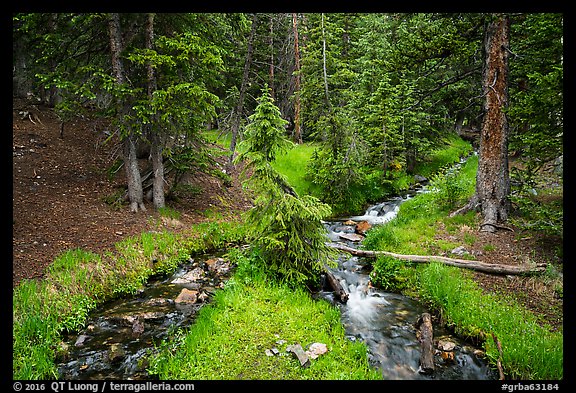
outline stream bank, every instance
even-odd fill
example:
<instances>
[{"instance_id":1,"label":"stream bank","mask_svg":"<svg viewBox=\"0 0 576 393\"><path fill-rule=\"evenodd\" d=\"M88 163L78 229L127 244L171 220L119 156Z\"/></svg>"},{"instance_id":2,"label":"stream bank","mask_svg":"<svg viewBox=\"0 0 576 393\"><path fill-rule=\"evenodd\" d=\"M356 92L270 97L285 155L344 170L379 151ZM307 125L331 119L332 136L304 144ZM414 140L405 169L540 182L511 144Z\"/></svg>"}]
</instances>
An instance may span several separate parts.
<instances>
[{"instance_id":1,"label":"stream bank","mask_svg":"<svg viewBox=\"0 0 576 393\"><path fill-rule=\"evenodd\" d=\"M151 379L146 369L148 365L147 356L166 338L176 333L178 329L192 325L199 309L210 301L215 291L224 286L224 282L229 278L234 267L219 254L209 254L191 258L180 266L174 273L166 277L152 278L135 296L121 298L107 303L91 314L84 330L66 336L63 340L58 368L60 378L70 380L92 380L111 379L115 380L142 379Z\"/></svg>"},{"instance_id":2,"label":"stream bank","mask_svg":"<svg viewBox=\"0 0 576 393\"><path fill-rule=\"evenodd\" d=\"M428 311L423 305L404 295L383 291L373 287L370 282L370 262L364 258L345 254L339 256L337 268L329 268L331 274L337 278L341 286L347 293L347 301L336 298L331 287L327 286L319 293L319 297L326 299L339 307L342 315L342 322L350 339L364 341L368 347L371 363L382 371L384 379L401 380L427 379L448 380L470 379L475 380L488 380L497 379L497 375L485 358L484 351L466 342L441 326L435 324L433 329L434 345L434 371L423 370L421 366L421 352L419 332L416 326L420 317ZM421 192L427 192L426 187L420 187L403 196L395 197L367 208L364 214L350 217L345 217L325 223L329 239L352 248L359 248L365 231L375 225L382 225L391 221L397 214L401 204Z\"/></svg>"}]
</instances>

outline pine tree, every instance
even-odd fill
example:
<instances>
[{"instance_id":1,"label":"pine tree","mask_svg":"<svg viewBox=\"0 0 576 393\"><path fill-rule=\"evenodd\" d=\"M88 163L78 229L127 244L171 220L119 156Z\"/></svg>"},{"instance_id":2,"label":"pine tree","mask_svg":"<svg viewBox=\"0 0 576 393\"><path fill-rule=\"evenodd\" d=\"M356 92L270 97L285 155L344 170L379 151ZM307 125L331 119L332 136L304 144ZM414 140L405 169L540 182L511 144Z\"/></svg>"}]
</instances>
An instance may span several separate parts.
<instances>
[{"instance_id":1,"label":"pine tree","mask_svg":"<svg viewBox=\"0 0 576 393\"><path fill-rule=\"evenodd\" d=\"M321 220L332 213L330 207L322 203L316 198L308 195L300 197L283 176L273 168L272 164L278 153L292 147L293 143L284 136L285 120L281 118L279 110L270 94L270 89L266 83L255 111L249 118L250 122L246 127L245 138L238 146L239 154L235 160L235 164L242 160L246 162L243 174L245 178L244 185L252 190L256 195L253 208L247 213L247 221L249 232L254 238L254 246L258 248L267 265L279 278L294 284L304 283L315 278L330 261L330 250L326 245L326 231Z\"/></svg>"}]
</instances>

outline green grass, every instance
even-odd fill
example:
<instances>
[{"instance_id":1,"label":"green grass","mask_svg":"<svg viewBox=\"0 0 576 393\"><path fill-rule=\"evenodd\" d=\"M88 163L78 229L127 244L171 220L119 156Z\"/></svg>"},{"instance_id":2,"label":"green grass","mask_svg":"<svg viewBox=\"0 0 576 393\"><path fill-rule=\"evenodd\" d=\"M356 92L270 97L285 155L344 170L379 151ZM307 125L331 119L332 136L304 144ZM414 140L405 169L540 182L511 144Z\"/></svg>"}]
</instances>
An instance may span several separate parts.
<instances>
[{"instance_id":1,"label":"green grass","mask_svg":"<svg viewBox=\"0 0 576 393\"><path fill-rule=\"evenodd\" d=\"M365 344L346 339L338 308L325 301L312 299L308 291L277 282L265 275L253 257L235 254L239 269L223 290L217 292L211 304L202 308L193 325L185 332L181 333L179 343L165 342L160 353L152 358L150 371L162 380L278 380L382 379L381 373L369 366ZM329 352L312 361L309 367L303 368L295 357L285 351L287 346L298 343L304 348L315 342L327 344ZM275 356L266 356L266 349L276 348L280 353Z\"/></svg>"},{"instance_id":2,"label":"green grass","mask_svg":"<svg viewBox=\"0 0 576 393\"><path fill-rule=\"evenodd\" d=\"M492 337L494 333L503 348L502 362L505 374L513 379L548 380L563 379L563 337L561 333L551 333L547 327L540 325L533 314L510 300L483 293L460 269L436 263L430 263L420 272L421 294L441 311L442 318L460 334L472 337L483 337L487 355L494 364L500 355Z\"/></svg>"},{"instance_id":3,"label":"green grass","mask_svg":"<svg viewBox=\"0 0 576 393\"><path fill-rule=\"evenodd\" d=\"M80 249L69 250L59 255L47 269L46 277L41 280L22 280L13 291L13 379L24 380L51 379L58 377L55 363L62 332L75 331L84 325L89 313L105 301L127 294L134 294L147 280L151 275L169 273L192 254L213 249L214 245L230 244L243 238L243 227L236 222L221 223L197 224L185 235L178 236L167 231L143 234L127 238L116 244L116 249L100 255ZM206 232L212 236L206 237Z\"/></svg>"},{"instance_id":4,"label":"green grass","mask_svg":"<svg viewBox=\"0 0 576 393\"><path fill-rule=\"evenodd\" d=\"M494 364L499 355L492 337L493 333L503 346L503 368L508 377L516 379L561 379L563 375L563 333L552 333L544 326L540 326L534 315L514 301L483 294L471 278L468 271L435 263L425 265L405 263L400 264L381 258L374 263L373 282L418 298L427 303L441 315L441 319L449 324L457 333L482 341L489 358ZM440 224L450 233L460 226L479 227L479 217L473 212L448 218L449 204L443 203L445 190L439 189L437 191L421 194L402 204L397 217L388 223L371 229L363 243L363 248L408 254L435 255L446 252L460 244L434 239ZM464 201L474 193L475 175L478 161L476 157L471 157L466 164L451 181L460 184L461 197ZM472 235L464 240L471 245L476 239ZM438 183L439 188L446 185Z\"/></svg>"},{"instance_id":5,"label":"green grass","mask_svg":"<svg viewBox=\"0 0 576 393\"><path fill-rule=\"evenodd\" d=\"M456 135L449 135L445 141L445 145L436 149L424 160L416 165L414 172L426 177L429 177L454 163L459 161L460 157L466 156L472 152L472 147L470 143L462 139Z\"/></svg>"},{"instance_id":6,"label":"green grass","mask_svg":"<svg viewBox=\"0 0 576 393\"><path fill-rule=\"evenodd\" d=\"M310 195L317 196L319 191L318 187L312 184L306 177L307 164L312 156L313 152L318 147L314 144L305 143L297 145L293 148L283 154L279 154L273 163L273 166L275 170L287 177L288 182L296 191L300 195Z\"/></svg>"},{"instance_id":7,"label":"green grass","mask_svg":"<svg viewBox=\"0 0 576 393\"><path fill-rule=\"evenodd\" d=\"M223 133L219 130L210 130L208 131L203 131L202 134L206 139L206 140L210 142L218 145L229 150L231 141L231 132L225 132Z\"/></svg>"}]
</instances>

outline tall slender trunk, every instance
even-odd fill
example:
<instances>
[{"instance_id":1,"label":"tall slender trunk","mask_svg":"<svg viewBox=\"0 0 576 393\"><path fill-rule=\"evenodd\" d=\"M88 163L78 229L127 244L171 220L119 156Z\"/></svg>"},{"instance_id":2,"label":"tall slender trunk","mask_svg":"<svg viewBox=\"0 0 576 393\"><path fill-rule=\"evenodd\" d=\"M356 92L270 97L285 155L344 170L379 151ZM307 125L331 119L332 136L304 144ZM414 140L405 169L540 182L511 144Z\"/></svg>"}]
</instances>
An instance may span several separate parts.
<instances>
[{"instance_id":1,"label":"tall slender trunk","mask_svg":"<svg viewBox=\"0 0 576 393\"><path fill-rule=\"evenodd\" d=\"M230 148L229 166L231 166L234 158L234 155L240 123L241 114L243 109L244 98L249 76L249 71L251 66L253 50L253 42L258 21L257 14L253 14L252 24L247 46L247 52L245 60L243 75L238 102L233 114L234 115L232 123L232 134Z\"/></svg>"},{"instance_id":2,"label":"tall slender trunk","mask_svg":"<svg viewBox=\"0 0 576 393\"><path fill-rule=\"evenodd\" d=\"M508 16L502 16L488 25L484 44L485 48L485 63L483 73L483 87L485 96L484 111L485 111L481 129L479 159L476 183L476 189L483 218L482 231L495 232L496 224L507 220L510 206L509 198L510 188L508 161L508 123L505 111L508 104L508 55L510 22Z\"/></svg>"},{"instance_id":3,"label":"tall slender trunk","mask_svg":"<svg viewBox=\"0 0 576 393\"><path fill-rule=\"evenodd\" d=\"M269 24L270 33L269 40L270 55L269 78L269 86L271 90L271 97L275 100L274 76L274 39L273 18L273 14L271 14Z\"/></svg>"},{"instance_id":4,"label":"tall slender trunk","mask_svg":"<svg viewBox=\"0 0 576 393\"><path fill-rule=\"evenodd\" d=\"M157 122L153 121L148 130L150 135L151 147L150 155L151 157L153 173L153 204L156 209L164 208L165 204L164 181L164 169L162 152L164 145L162 130L153 128ZM154 45L154 20L155 14L149 13L147 17L145 33L146 37L145 41L146 49L153 50ZM157 91L157 82L155 73L152 64L148 62L147 66L148 92L148 98L151 103L154 91ZM157 116L153 115L153 120Z\"/></svg>"},{"instance_id":5,"label":"tall slender trunk","mask_svg":"<svg viewBox=\"0 0 576 393\"><path fill-rule=\"evenodd\" d=\"M323 54L323 70L324 82L325 92L326 104L329 108L330 104L329 97L328 84L327 77L326 56L326 41L324 27L324 13L321 14L322 20L322 32Z\"/></svg>"},{"instance_id":6,"label":"tall slender trunk","mask_svg":"<svg viewBox=\"0 0 576 393\"><path fill-rule=\"evenodd\" d=\"M295 66L295 90L294 113L295 111L294 120L294 132L297 143L303 144L301 127L300 110L300 60L299 45L298 36L297 13L292 13L293 27L294 40Z\"/></svg>"},{"instance_id":7,"label":"tall slender trunk","mask_svg":"<svg viewBox=\"0 0 576 393\"><path fill-rule=\"evenodd\" d=\"M124 163L126 173L128 189L128 195L130 203L130 211L137 212L139 208L144 211L146 210L143 201L143 193L140 173L136 155L136 144L135 146L136 137L130 129L122 140L123 145ZM125 83L124 69L120 55L122 50L122 41L120 27L120 19L118 13L113 13L109 15L108 21L112 67L117 84L121 85ZM118 116L121 118L129 111L129 105L125 100L121 105Z\"/></svg>"},{"instance_id":8,"label":"tall slender trunk","mask_svg":"<svg viewBox=\"0 0 576 393\"><path fill-rule=\"evenodd\" d=\"M383 141L382 145L383 147L383 171L385 177L388 167L387 147L386 129L385 122L384 122L382 127Z\"/></svg>"}]
</instances>

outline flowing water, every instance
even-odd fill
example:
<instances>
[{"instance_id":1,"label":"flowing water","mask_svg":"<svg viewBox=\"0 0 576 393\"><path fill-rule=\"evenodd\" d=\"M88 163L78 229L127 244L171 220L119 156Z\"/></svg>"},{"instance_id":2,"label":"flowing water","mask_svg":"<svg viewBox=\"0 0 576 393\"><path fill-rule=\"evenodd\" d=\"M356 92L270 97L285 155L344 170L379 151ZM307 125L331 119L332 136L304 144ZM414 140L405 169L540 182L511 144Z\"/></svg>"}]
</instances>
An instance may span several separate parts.
<instances>
[{"instance_id":1,"label":"flowing water","mask_svg":"<svg viewBox=\"0 0 576 393\"><path fill-rule=\"evenodd\" d=\"M428 311L420 304L409 297L376 289L369 285L369 263L364 258L342 254L338 261L338 267L330 269L349 295L347 302L343 303L336 301L332 292L328 289L321 292L320 296L338 305L341 309L342 321L348 336L351 340L361 340L367 344L371 363L380 368L385 379L392 380L436 379L449 380L477 380L496 379L496 375L483 358L483 352L438 326L434 326L434 340L436 344L435 369L433 373L428 375L420 372L420 343L416 335L416 323L421 315ZM382 225L392 220L398 212L400 204L412 197L396 197L388 201L369 207L364 214L325 223L329 238L333 241L343 242L350 247L358 247L359 242L350 240L356 229L354 223L365 221L372 225ZM422 188L419 192L427 191Z\"/></svg>"},{"instance_id":2,"label":"flowing water","mask_svg":"<svg viewBox=\"0 0 576 393\"><path fill-rule=\"evenodd\" d=\"M191 259L170 276L150 280L137 295L107 303L91 314L84 330L64 338L61 358L58 365L60 378L69 380L84 379L148 379L146 357L163 339L172 335L181 327L190 326L197 312L228 277L233 267L218 254ZM476 355L476 349L435 325L434 338L437 343L436 369L431 376L419 373L420 344L416 336L415 322L426 311L422 305L408 297L375 289L369 285L368 263L361 258L342 255L338 261L338 267L331 270L349 294L349 300L344 304L335 301L332 291L320 291L319 296L341 307L343 325L350 340L361 340L367 344L371 362L382 370L384 379L495 379L495 375L482 358ZM346 221L366 221L372 225L383 225L395 217L401 203L411 198L412 194L403 197L397 197L370 207L361 215L325 223L329 238L336 242L341 241L352 247L358 246L358 238L351 241L344 238L355 234L355 226Z\"/></svg>"},{"instance_id":3,"label":"flowing water","mask_svg":"<svg viewBox=\"0 0 576 393\"><path fill-rule=\"evenodd\" d=\"M224 259L214 255L206 255L182 264L176 272L170 276L150 280L136 296L119 299L105 304L91 314L84 330L78 333L68 335L63 342L65 355L59 362L59 378L70 380L82 379L86 380L107 379L119 380L140 379L151 379L146 370L147 365L146 357L155 346L168 336L175 333L178 328L189 326L193 321L198 310L210 300L215 290L220 287L229 276L232 266Z\"/></svg>"}]
</instances>

